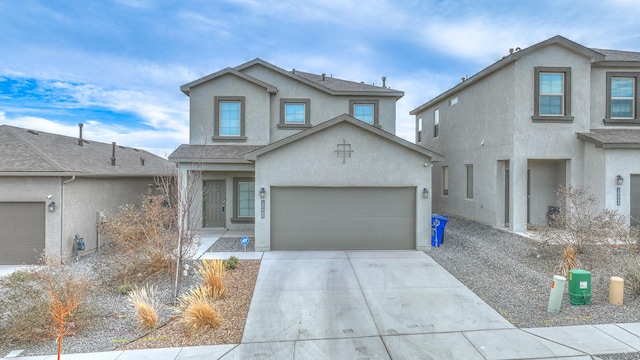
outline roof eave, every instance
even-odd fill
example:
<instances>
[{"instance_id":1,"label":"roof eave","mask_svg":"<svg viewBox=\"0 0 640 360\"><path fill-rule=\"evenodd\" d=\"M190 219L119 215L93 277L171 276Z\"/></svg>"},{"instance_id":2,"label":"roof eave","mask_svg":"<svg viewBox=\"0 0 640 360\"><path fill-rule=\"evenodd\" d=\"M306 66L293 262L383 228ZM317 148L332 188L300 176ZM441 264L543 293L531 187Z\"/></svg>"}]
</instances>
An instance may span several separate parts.
<instances>
[{"instance_id":1,"label":"roof eave","mask_svg":"<svg viewBox=\"0 0 640 360\"><path fill-rule=\"evenodd\" d=\"M238 77L262 87L266 89L266 91L272 94L277 94L277 89L276 87L261 80L254 78L235 69L227 67L227 68L221 70L193 81L183 85L179 89L189 97L191 88L209 81L224 75L234 75Z\"/></svg>"},{"instance_id":2,"label":"roof eave","mask_svg":"<svg viewBox=\"0 0 640 360\"><path fill-rule=\"evenodd\" d=\"M640 61L597 61L592 64L593 67L603 68L604 67L627 68L635 68L640 67Z\"/></svg>"}]
</instances>

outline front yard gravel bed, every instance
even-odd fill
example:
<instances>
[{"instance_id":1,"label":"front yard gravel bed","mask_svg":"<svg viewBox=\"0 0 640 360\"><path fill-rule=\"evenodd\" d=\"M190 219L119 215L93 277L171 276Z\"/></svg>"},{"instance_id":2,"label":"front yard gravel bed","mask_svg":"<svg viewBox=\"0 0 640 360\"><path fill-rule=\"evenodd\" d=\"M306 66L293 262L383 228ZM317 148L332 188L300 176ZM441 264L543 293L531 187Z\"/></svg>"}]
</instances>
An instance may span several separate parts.
<instances>
[{"instance_id":1,"label":"front yard gravel bed","mask_svg":"<svg viewBox=\"0 0 640 360\"><path fill-rule=\"evenodd\" d=\"M563 258L564 246L559 244L554 245L457 217L450 217L445 229L443 244L439 247L433 247L426 253L515 326L522 328L638 322L640 318L640 302L627 287L625 291L624 306L609 305L609 280L611 276L625 276L621 263L628 254L611 252L609 256L603 256L601 249L588 249L577 255L583 269L591 272L592 292L591 305L571 305L565 288L561 310L556 313L546 312L554 270Z\"/></svg>"}]
</instances>

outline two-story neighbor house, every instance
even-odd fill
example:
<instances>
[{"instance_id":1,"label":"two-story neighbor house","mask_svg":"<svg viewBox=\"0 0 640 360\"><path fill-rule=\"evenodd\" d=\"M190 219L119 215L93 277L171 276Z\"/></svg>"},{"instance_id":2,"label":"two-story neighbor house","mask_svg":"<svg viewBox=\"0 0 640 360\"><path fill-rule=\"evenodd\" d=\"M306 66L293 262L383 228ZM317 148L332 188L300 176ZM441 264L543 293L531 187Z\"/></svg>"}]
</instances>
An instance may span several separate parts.
<instances>
[{"instance_id":1,"label":"two-story neighbor house","mask_svg":"<svg viewBox=\"0 0 640 360\"><path fill-rule=\"evenodd\" d=\"M559 35L527 48L511 50L507 56L411 111L416 120L416 142L444 155L445 160L433 167L433 210L459 215L518 232L526 232L528 224L547 225L548 206L557 205L557 191L564 185L583 185L589 187L602 205L638 219L640 215L640 106L639 93L640 53L586 48Z\"/></svg>"},{"instance_id":2,"label":"two-story neighbor house","mask_svg":"<svg viewBox=\"0 0 640 360\"><path fill-rule=\"evenodd\" d=\"M176 166L165 159L143 150L89 140L82 136L82 125L77 138L0 124L0 265L37 264L43 254L64 259L77 255L76 234L83 239L84 249L80 253L89 253L97 248L100 240L97 229L102 214L127 203L138 204L144 195L155 191L157 177L174 177Z\"/></svg>"},{"instance_id":3,"label":"two-story neighbor house","mask_svg":"<svg viewBox=\"0 0 640 360\"><path fill-rule=\"evenodd\" d=\"M442 160L438 154L395 136L395 105L403 92L380 86L342 80L325 74L316 75L295 70L287 71L257 58L239 66L224 69L184 85L180 88L190 98L190 139L168 157L176 162L183 176L201 174L202 204L189 215L204 227L255 231L255 243L257 251L297 249L409 249L424 248L430 246L431 184L431 160Z\"/></svg>"}]
</instances>

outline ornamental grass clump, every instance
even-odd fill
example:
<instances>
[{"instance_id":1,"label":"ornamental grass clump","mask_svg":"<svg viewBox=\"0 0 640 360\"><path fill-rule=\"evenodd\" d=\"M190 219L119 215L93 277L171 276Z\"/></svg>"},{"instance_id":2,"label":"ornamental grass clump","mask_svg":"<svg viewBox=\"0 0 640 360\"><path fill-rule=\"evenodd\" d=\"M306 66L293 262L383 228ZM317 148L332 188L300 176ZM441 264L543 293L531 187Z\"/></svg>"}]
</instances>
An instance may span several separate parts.
<instances>
[{"instance_id":1,"label":"ornamental grass clump","mask_svg":"<svg viewBox=\"0 0 640 360\"><path fill-rule=\"evenodd\" d=\"M214 298L210 297L207 290L202 287L193 289L188 293L181 296L178 300L177 310L180 315L179 322L192 333L199 333L217 327L220 323L221 319L215 307Z\"/></svg>"},{"instance_id":2,"label":"ornamental grass clump","mask_svg":"<svg viewBox=\"0 0 640 360\"><path fill-rule=\"evenodd\" d=\"M564 250L564 254L563 259L560 263L555 270L556 273L561 273L566 278L570 270L580 268L581 265L577 259L575 250L571 245L567 245Z\"/></svg>"},{"instance_id":3,"label":"ornamental grass clump","mask_svg":"<svg viewBox=\"0 0 640 360\"><path fill-rule=\"evenodd\" d=\"M225 296L226 292L223 279L225 272L225 265L223 261L218 259L212 260L202 260L199 270L204 282L203 290L207 296L216 299L222 298Z\"/></svg>"},{"instance_id":4,"label":"ornamental grass clump","mask_svg":"<svg viewBox=\"0 0 640 360\"><path fill-rule=\"evenodd\" d=\"M147 331L155 329L158 324L158 308L156 298L157 289L154 287L150 287L148 293L146 288L140 288L136 287L128 294L130 303L134 310L138 325L142 329Z\"/></svg>"}]
</instances>

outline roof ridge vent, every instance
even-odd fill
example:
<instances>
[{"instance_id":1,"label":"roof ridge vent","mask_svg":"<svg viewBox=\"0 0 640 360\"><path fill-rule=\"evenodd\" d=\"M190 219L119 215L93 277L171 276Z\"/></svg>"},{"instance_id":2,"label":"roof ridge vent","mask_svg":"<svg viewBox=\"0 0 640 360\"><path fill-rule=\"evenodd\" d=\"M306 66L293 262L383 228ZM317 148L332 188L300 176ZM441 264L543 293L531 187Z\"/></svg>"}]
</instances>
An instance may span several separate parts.
<instances>
[{"instance_id":1,"label":"roof ridge vent","mask_svg":"<svg viewBox=\"0 0 640 360\"><path fill-rule=\"evenodd\" d=\"M39 135L39 132L35 130L29 130L31 129L27 130L27 132L35 135Z\"/></svg>"}]
</instances>

